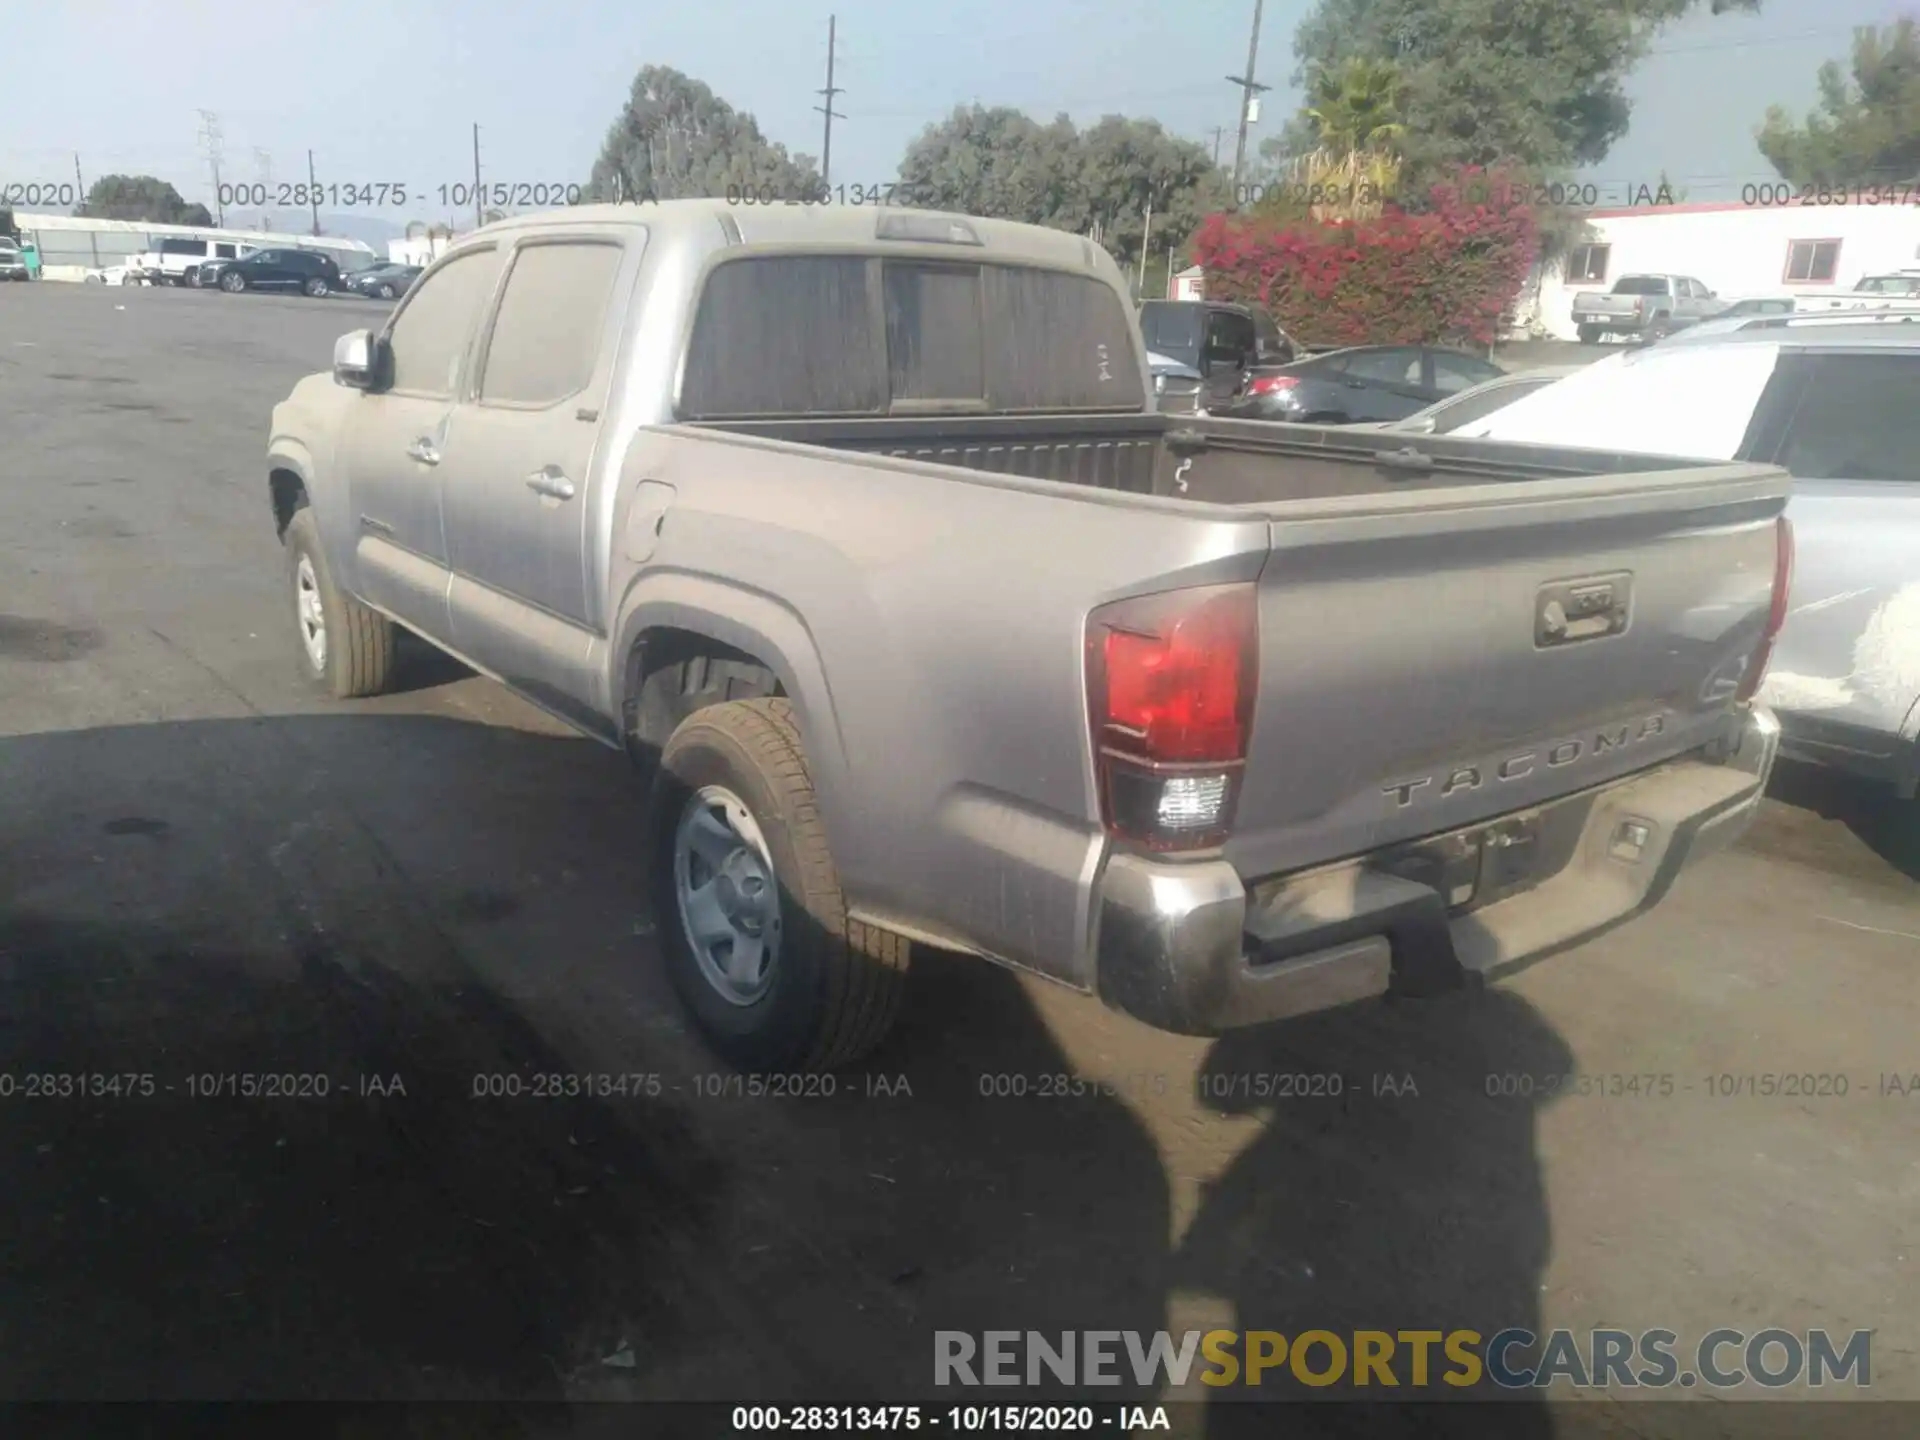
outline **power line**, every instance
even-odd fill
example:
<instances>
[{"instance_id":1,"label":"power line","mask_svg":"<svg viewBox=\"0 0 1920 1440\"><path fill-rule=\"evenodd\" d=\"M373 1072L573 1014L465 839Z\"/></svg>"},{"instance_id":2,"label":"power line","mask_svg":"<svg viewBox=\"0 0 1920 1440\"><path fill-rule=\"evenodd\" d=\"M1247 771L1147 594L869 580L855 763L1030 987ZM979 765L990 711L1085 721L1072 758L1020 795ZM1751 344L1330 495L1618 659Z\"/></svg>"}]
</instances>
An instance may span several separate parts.
<instances>
[{"instance_id":1,"label":"power line","mask_svg":"<svg viewBox=\"0 0 1920 1440\"><path fill-rule=\"evenodd\" d=\"M844 115L837 115L833 108L835 95L845 92L834 84L836 36L836 17L830 14L825 88L816 92L824 96L824 105L812 107L824 115L824 128L821 167L822 189L827 187L830 177L832 123L835 118L846 119Z\"/></svg>"}]
</instances>

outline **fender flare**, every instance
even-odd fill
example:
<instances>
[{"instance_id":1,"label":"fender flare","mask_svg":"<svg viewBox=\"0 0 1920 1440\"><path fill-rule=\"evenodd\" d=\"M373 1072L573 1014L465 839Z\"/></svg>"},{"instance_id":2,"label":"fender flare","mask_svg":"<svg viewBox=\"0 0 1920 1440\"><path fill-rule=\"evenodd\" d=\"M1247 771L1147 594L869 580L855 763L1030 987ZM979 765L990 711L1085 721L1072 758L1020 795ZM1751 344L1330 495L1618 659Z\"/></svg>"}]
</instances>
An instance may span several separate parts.
<instances>
[{"instance_id":1,"label":"fender flare","mask_svg":"<svg viewBox=\"0 0 1920 1440\"><path fill-rule=\"evenodd\" d=\"M810 775L835 846L836 860L846 866L842 846L851 842L857 828L851 825L852 782L846 744L828 677L815 639L797 610L776 596L734 582L688 572L651 569L638 577L622 599L608 662L608 691L614 716L623 716L630 701L627 661L647 630L667 627L706 636L756 658L773 672L793 708L805 748Z\"/></svg>"}]
</instances>

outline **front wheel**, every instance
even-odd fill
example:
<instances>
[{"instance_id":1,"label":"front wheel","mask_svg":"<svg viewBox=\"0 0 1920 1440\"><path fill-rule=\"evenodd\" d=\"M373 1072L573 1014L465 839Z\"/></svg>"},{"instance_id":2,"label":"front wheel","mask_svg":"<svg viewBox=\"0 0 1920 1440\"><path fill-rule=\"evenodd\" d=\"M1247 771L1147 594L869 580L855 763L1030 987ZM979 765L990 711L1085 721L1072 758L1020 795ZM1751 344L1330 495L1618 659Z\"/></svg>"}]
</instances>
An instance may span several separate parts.
<instances>
[{"instance_id":1,"label":"front wheel","mask_svg":"<svg viewBox=\"0 0 1920 1440\"><path fill-rule=\"evenodd\" d=\"M378 297L385 300L391 300L396 298L396 292L392 284L382 283L377 288Z\"/></svg>"},{"instance_id":2,"label":"front wheel","mask_svg":"<svg viewBox=\"0 0 1920 1440\"><path fill-rule=\"evenodd\" d=\"M897 1016L910 956L909 941L850 919L790 703L785 697L723 703L695 712L677 728L662 752L649 803L648 828L653 911L670 981L710 1046L732 1064L754 1072L828 1071L854 1062L879 1044Z\"/></svg>"},{"instance_id":3,"label":"front wheel","mask_svg":"<svg viewBox=\"0 0 1920 1440\"><path fill-rule=\"evenodd\" d=\"M285 534L289 580L303 675L312 683L340 700L381 694L389 688L395 667L396 637L392 622L339 590L331 578L313 511L305 507L296 513Z\"/></svg>"},{"instance_id":4,"label":"front wheel","mask_svg":"<svg viewBox=\"0 0 1920 1440\"><path fill-rule=\"evenodd\" d=\"M220 286L226 293L235 294L243 292L247 287L247 282L244 276L234 272L228 272L221 275L220 280Z\"/></svg>"},{"instance_id":5,"label":"front wheel","mask_svg":"<svg viewBox=\"0 0 1920 1440\"><path fill-rule=\"evenodd\" d=\"M323 277L315 276L308 279L303 286L304 293L311 298L324 298L329 292L330 287L328 281Z\"/></svg>"}]
</instances>

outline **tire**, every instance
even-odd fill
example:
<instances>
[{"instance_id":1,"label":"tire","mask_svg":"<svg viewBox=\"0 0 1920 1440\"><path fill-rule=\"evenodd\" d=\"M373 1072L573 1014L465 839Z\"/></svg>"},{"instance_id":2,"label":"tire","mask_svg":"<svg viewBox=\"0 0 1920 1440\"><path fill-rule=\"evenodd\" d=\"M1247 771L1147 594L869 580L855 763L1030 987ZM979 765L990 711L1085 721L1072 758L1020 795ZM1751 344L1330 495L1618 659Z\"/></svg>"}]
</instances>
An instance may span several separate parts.
<instances>
[{"instance_id":1,"label":"tire","mask_svg":"<svg viewBox=\"0 0 1920 1440\"><path fill-rule=\"evenodd\" d=\"M303 284L303 291L308 297L317 299L326 297L331 289L328 282L323 276L312 276Z\"/></svg>"},{"instance_id":2,"label":"tire","mask_svg":"<svg viewBox=\"0 0 1920 1440\"><path fill-rule=\"evenodd\" d=\"M229 271L221 274L219 281L220 288L228 294L238 294L243 292L249 287L245 276L236 272Z\"/></svg>"},{"instance_id":3,"label":"tire","mask_svg":"<svg viewBox=\"0 0 1920 1440\"><path fill-rule=\"evenodd\" d=\"M383 283L377 287L376 292L379 298L386 300L392 300L396 298L396 292L391 284Z\"/></svg>"},{"instance_id":4,"label":"tire","mask_svg":"<svg viewBox=\"0 0 1920 1440\"><path fill-rule=\"evenodd\" d=\"M1602 332L1598 326L1590 324L1582 324L1577 327L1578 342L1584 345L1593 345L1598 343Z\"/></svg>"},{"instance_id":5,"label":"tire","mask_svg":"<svg viewBox=\"0 0 1920 1440\"><path fill-rule=\"evenodd\" d=\"M339 700L383 694L390 687L395 668L396 642L395 626L383 616L339 591L331 578L311 507L297 510L285 533L288 583L299 647L297 654L302 673L309 682ZM312 613L315 606L320 623L320 642L317 648L310 643Z\"/></svg>"},{"instance_id":6,"label":"tire","mask_svg":"<svg viewBox=\"0 0 1920 1440\"><path fill-rule=\"evenodd\" d=\"M656 930L673 987L713 1051L743 1071L760 1072L827 1072L858 1060L881 1042L897 1017L912 949L907 939L850 920L789 700L782 697L724 703L700 710L679 726L663 751L648 805L649 870ZM697 951L681 895L703 891L702 875L727 888L713 900L716 915L729 903L736 913L754 909L753 896L770 895L773 906L760 909L755 930L771 952L758 976L730 995ZM717 851L727 854L725 870L697 857ZM739 937L741 922L720 920L725 933ZM703 852L690 837L703 831L710 837ZM721 959L730 958L740 941L727 939Z\"/></svg>"}]
</instances>

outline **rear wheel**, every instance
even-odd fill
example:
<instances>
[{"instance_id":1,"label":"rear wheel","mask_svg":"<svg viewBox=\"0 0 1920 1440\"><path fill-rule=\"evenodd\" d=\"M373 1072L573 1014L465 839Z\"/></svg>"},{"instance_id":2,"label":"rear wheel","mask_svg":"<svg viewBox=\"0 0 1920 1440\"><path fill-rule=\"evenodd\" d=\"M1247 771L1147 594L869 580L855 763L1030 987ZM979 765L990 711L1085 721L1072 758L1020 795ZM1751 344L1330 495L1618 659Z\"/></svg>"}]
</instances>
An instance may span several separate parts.
<instances>
[{"instance_id":1,"label":"rear wheel","mask_svg":"<svg viewBox=\"0 0 1920 1440\"><path fill-rule=\"evenodd\" d=\"M1579 342L1588 345L1597 344L1601 336L1600 327L1590 324L1581 324L1577 328Z\"/></svg>"},{"instance_id":2,"label":"rear wheel","mask_svg":"<svg viewBox=\"0 0 1920 1440\"><path fill-rule=\"evenodd\" d=\"M303 287L304 293L311 298L323 298L329 293L330 287L328 281L322 276L313 276L306 281Z\"/></svg>"},{"instance_id":3,"label":"rear wheel","mask_svg":"<svg viewBox=\"0 0 1920 1440\"><path fill-rule=\"evenodd\" d=\"M220 278L220 287L228 293L235 294L243 292L247 287L247 281L244 275L237 272L229 271L222 274Z\"/></svg>"},{"instance_id":4,"label":"rear wheel","mask_svg":"<svg viewBox=\"0 0 1920 1440\"><path fill-rule=\"evenodd\" d=\"M285 533L289 580L303 675L335 698L346 699L377 695L389 688L395 667L396 639L393 625L385 617L340 592L330 576L313 511L305 507L295 514Z\"/></svg>"},{"instance_id":5,"label":"rear wheel","mask_svg":"<svg viewBox=\"0 0 1920 1440\"><path fill-rule=\"evenodd\" d=\"M377 294L379 298L389 300L396 298L396 291L391 284L382 282L377 288Z\"/></svg>"},{"instance_id":6,"label":"rear wheel","mask_svg":"<svg viewBox=\"0 0 1920 1440\"><path fill-rule=\"evenodd\" d=\"M731 1063L748 1071L825 1071L854 1062L879 1044L897 1016L910 956L909 941L849 919L790 702L783 697L725 703L700 710L680 724L662 753L647 813L653 912L670 980L710 1046Z\"/></svg>"}]
</instances>

